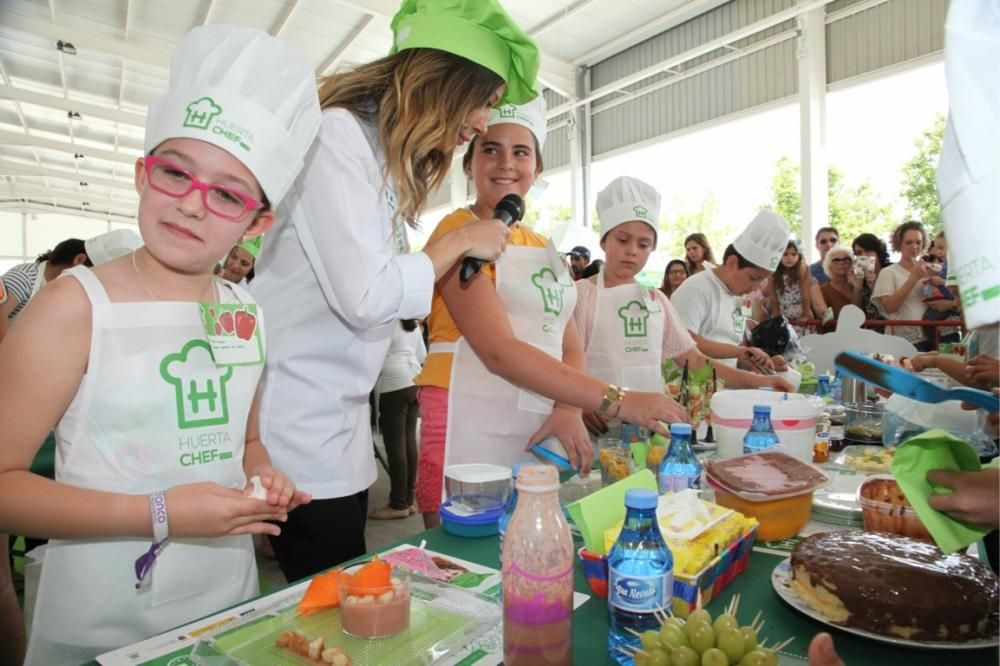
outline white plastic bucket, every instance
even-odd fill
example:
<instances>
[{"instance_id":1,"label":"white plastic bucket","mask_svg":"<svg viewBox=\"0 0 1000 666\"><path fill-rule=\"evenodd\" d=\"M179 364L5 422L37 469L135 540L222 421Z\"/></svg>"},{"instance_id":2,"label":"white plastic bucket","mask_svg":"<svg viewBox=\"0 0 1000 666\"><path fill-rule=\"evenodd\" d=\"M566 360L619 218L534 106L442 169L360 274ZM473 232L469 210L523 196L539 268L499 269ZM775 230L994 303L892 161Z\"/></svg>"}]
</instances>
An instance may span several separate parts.
<instances>
[{"instance_id":1,"label":"white plastic bucket","mask_svg":"<svg viewBox=\"0 0 1000 666\"><path fill-rule=\"evenodd\" d=\"M754 405L762 404L771 405L771 422L782 446L792 455L805 462L811 462L817 421L824 408L824 401L816 396L758 390L727 390L714 394L711 400L711 412L714 434L718 443L718 455L720 459L727 459L742 455L743 438L751 425Z\"/></svg>"}]
</instances>

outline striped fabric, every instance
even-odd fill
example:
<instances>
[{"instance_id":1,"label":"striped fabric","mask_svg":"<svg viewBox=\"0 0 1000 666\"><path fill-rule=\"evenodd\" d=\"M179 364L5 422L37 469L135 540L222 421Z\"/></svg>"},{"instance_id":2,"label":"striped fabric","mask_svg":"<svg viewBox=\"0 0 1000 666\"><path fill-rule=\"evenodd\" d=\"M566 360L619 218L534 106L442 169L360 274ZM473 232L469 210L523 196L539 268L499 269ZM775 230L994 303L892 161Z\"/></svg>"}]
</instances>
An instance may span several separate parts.
<instances>
[{"instance_id":1,"label":"striped fabric","mask_svg":"<svg viewBox=\"0 0 1000 666\"><path fill-rule=\"evenodd\" d=\"M8 322L12 322L24 307L31 296L34 284L39 268L39 263L31 262L17 265L6 272L1 278L8 293L8 299L13 298L17 299L18 305L8 314Z\"/></svg>"}]
</instances>

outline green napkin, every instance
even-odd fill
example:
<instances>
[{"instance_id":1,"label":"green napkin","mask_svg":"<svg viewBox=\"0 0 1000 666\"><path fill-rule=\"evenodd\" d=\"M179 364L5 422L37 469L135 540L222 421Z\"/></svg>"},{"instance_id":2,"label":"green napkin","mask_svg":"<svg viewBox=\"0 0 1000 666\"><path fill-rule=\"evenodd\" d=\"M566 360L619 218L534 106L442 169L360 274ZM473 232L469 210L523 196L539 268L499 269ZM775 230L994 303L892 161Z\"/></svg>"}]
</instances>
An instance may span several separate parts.
<instances>
[{"instance_id":1,"label":"green napkin","mask_svg":"<svg viewBox=\"0 0 1000 666\"><path fill-rule=\"evenodd\" d=\"M626 478L568 505L567 510L580 531L587 549L598 554L604 554L604 531L625 519L625 495L628 490L635 488L644 488L657 491L656 477L646 468Z\"/></svg>"},{"instance_id":2,"label":"green napkin","mask_svg":"<svg viewBox=\"0 0 1000 666\"><path fill-rule=\"evenodd\" d=\"M897 450L892 463L892 471L904 494L944 554L950 554L979 540L990 530L968 525L930 507L927 500L935 490L951 492L944 488L935 488L925 479L929 470L940 469L959 471L979 471L981 467L975 450L966 442L941 429L932 429L906 440Z\"/></svg>"}]
</instances>

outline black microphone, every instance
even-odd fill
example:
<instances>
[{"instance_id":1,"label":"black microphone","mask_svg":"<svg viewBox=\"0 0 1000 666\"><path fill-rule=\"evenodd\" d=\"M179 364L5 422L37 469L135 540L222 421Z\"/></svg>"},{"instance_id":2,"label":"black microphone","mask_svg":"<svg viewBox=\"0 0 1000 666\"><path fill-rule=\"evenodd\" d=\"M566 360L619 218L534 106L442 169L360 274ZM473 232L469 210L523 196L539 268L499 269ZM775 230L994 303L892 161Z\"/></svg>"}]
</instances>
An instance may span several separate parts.
<instances>
[{"instance_id":1,"label":"black microphone","mask_svg":"<svg viewBox=\"0 0 1000 666\"><path fill-rule=\"evenodd\" d=\"M524 203L521 197L513 192L504 196L493 211L492 217L498 219L509 227L521 219L524 213ZM460 282L466 282L479 272L485 261L471 257L464 257L460 271Z\"/></svg>"}]
</instances>

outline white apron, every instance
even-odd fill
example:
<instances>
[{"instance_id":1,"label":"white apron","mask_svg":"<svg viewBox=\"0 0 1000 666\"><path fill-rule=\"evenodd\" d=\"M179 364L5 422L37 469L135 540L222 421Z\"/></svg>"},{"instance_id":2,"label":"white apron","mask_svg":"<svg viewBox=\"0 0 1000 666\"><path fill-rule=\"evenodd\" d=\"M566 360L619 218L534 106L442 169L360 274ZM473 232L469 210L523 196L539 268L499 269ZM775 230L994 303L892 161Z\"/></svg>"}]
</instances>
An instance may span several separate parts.
<instances>
[{"instance_id":1,"label":"white apron","mask_svg":"<svg viewBox=\"0 0 1000 666\"><path fill-rule=\"evenodd\" d=\"M92 304L92 337L87 371L72 402L56 429L56 480L66 484L121 493L145 494L192 482L213 481L227 487L242 487L246 481L242 465L247 417L263 365L217 367L209 352L197 304L176 302L110 303L103 287L91 271L81 266L66 272L82 283ZM110 538L49 541L44 556L26 663L41 666L82 663L93 657L243 601L257 594L257 575L250 535L205 539L170 539L156 561L148 588L136 589L135 560L150 548L151 538ZM215 290L223 302L252 302L248 294L237 286Z\"/></svg>"},{"instance_id":2,"label":"white apron","mask_svg":"<svg viewBox=\"0 0 1000 666\"><path fill-rule=\"evenodd\" d=\"M486 368L463 337L455 343L450 382L445 464L486 463L508 466L519 460L533 460L531 454L524 451L529 439L552 413L553 401L523 389L492 373ZM516 337L561 361L564 330L574 310L577 294L569 272L550 240L545 248L510 246L496 263L496 289ZM432 344L432 352L440 348Z\"/></svg>"},{"instance_id":3,"label":"white apron","mask_svg":"<svg viewBox=\"0 0 1000 666\"><path fill-rule=\"evenodd\" d=\"M645 288L635 282L611 288L604 287L604 267L597 274L595 308L589 346L586 351L588 374L601 380L634 391L662 393L664 386L661 370L664 318L662 309Z\"/></svg>"}]
</instances>

